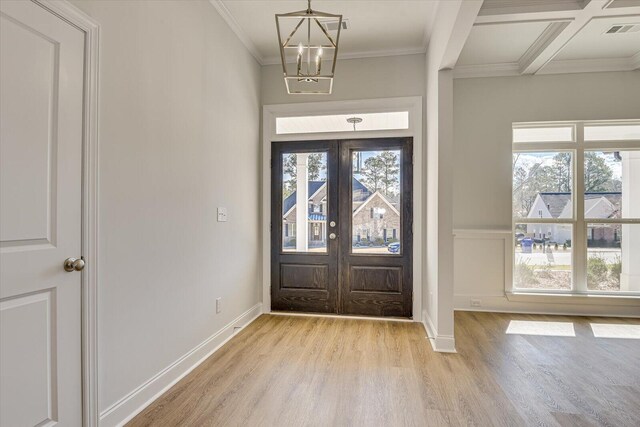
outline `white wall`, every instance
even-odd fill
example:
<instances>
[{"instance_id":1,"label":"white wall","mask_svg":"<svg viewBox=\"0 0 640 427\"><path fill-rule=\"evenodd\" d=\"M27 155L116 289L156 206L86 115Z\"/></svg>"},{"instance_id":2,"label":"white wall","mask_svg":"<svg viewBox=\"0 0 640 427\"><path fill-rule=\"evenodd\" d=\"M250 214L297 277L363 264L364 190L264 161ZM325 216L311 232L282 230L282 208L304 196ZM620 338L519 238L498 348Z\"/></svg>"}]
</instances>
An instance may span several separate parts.
<instances>
[{"instance_id":1,"label":"white wall","mask_svg":"<svg viewBox=\"0 0 640 427\"><path fill-rule=\"evenodd\" d=\"M454 229L511 231L511 126L513 122L530 121L614 119L636 119L640 117L640 71L609 73L587 73L534 76L458 79L454 80L454 121L455 125L453 215ZM482 308L486 309L613 314L640 314L639 307L608 306L604 303L594 306L515 302L504 298L504 281L494 280L509 274L505 269L504 251L500 250L494 234L484 239L455 238L455 304L458 309L469 308L470 298L482 298ZM473 252L475 256L469 256L473 247L487 249Z\"/></svg>"},{"instance_id":2,"label":"white wall","mask_svg":"<svg viewBox=\"0 0 640 427\"><path fill-rule=\"evenodd\" d=\"M73 2L101 24L99 191L99 409L103 412L122 399L127 410L127 395L261 301L260 267L259 147L260 67L208 1L80 1ZM216 223L217 206L228 207L229 222ZM222 297L222 313L215 313L215 298ZM114 424L125 410L104 424Z\"/></svg>"},{"instance_id":3,"label":"white wall","mask_svg":"<svg viewBox=\"0 0 640 427\"><path fill-rule=\"evenodd\" d=\"M281 65L271 65L262 67L262 101L263 105L303 102L314 102L352 100L414 96L424 96L425 90L424 74L425 60L425 54L341 60L337 63L333 91L332 95L288 95L284 83Z\"/></svg>"}]
</instances>

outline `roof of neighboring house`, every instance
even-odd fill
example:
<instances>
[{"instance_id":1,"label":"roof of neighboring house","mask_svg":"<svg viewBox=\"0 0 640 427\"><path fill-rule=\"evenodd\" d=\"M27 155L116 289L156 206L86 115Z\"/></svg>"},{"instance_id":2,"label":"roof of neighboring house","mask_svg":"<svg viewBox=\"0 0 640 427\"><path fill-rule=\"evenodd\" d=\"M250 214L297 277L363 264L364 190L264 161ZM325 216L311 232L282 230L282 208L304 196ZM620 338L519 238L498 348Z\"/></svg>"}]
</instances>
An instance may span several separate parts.
<instances>
[{"instance_id":1,"label":"roof of neighboring house","mask_svg":"<svg viewBox=\"0 0 640 427\"><path fill-rule=\"evenodd\" d=\"M571 193L567 192L542 192L538 194L551 214L552 218L559 218L567 205L571 200ZM607 200L614 206L616 210L619 210L621 206L622 192L585 192L585 200L588 204L588 201L603 198Z\"/></svg>"},{"instance_id":2,"label":"roof of neighboring house","mask_svg":"<svg viewBox=\"0 0 640 427\"><path fill-rule=\"evenodd\" d=\"M373 193L356 178L352 178L352 182L354 198L353 202L361 202L367 199ZM283 216L296 205L296 191L295 191L287 197L283 202ZM310 199L327 181L308 181L308 195Z\"/></svg>"},{"instance_id":3,"label":"roof of neighboring house","mask_svg":"<svg viewBox=\"0 0 640 427\"><path fill-rule=\"evenodd\" d=\"M295 191L287 197L283 202L283 215L296 205L296 191ZM326 182L324 181L308 181L308 196L310 197L316 193Z\"/></svg>"}]
</instances>

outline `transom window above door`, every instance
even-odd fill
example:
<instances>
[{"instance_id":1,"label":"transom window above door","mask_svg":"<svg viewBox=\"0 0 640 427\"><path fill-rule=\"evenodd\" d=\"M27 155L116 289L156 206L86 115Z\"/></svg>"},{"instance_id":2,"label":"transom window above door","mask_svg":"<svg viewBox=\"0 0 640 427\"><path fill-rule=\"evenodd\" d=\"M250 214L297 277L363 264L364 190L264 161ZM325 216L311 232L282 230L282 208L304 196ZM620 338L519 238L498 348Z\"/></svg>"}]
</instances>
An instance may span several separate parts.
<instances>
[{"instance_id":1,"label":"transom window above door","mask_svg":"<svg viewBox=\"0 0 640 427\"><path fill-rule=\"evenodd\" d=\"M386 130L404 130L409 129L409 111L399 111L397 112L365 113L335 114L331 115L276 117L276 134L280 135L289 134L304 134L319 133L342 132L352 132Z\"/></svg>"}]
</instances>

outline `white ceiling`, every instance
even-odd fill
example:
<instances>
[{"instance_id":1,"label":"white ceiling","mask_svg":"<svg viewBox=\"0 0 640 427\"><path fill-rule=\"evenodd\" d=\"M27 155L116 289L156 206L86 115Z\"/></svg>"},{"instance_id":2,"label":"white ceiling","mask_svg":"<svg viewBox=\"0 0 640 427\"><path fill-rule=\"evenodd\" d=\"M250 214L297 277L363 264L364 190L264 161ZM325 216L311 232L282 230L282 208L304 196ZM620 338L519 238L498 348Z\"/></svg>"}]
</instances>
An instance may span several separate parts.
<instances>
[{"instance_id":1,"label":"white ceiling","mask_svg":"<svg viewBox=\"0 0 640 427\"><path fill-rule=\"evenodd\" d=\"M396 54L424 52L438 1L418 0L343 0L339 1L321 0L312 0L311 5L314 10L343 15L343 19L348 19L351 28L341 31L339 57L343 58L392 55ZM274 14L305 10L307 5L306 0L265 0L261 1L249 0L211 0L212 4L220 11L227 20L233 20L246 39L254 48L254 54L262 64L278 63L280 59Z\"/></svg>"},{"instance_id":2,"label":"white ceiling","mask_svg":"<svg viewBox=\"0 0 640 427\"><path fill-rule=\"evenodd\" d=\"M639 16L604 18L596 18L589 22L567 45L554 59L560 60L609 58L624 58L631 57L640 51L640 31L628 33L609 34L605 34L608 29L617 24L636 24L640 25L640 14Z\"/></svg>"},{"instance_id":3,"label":"white ceiling","mask_svg":"<svg viewBox=\"0 0 640 427\"><path fill-rule=\"evenodd\" d=\"M605 34L608 29L617 24L640 24L640 0L486 0L467 41L454 71L454 75L459 78L535 74L640 70L640 31L618 34Z\"/></svg>"},{"instance_id":4,"label":"white ceiling","mask_svg":"<svg viewBox=\"0 0 640 427\"><path fill-rule=\"evenodd\" d=\"M604 71L640 70L640 32L621 34L604 34L614 24L640 24L640 0L485 0L455 68L454 76L458 78L509 75ZM341 32L339 58L351 58L395 55L425 52L439 0L312 0L312 9L341 15L349 21L350 28ZM274 14L306 9L306 0L209 0L262 65L280 62Z\"/></svg>"},{"instance_id":5,"label":"white ceiling","mask_svg":"<svg viewBox=\"0 0 640 427\"><path fill-rule=\"evenodd\" d=\"M457 64L462 65L473 65L489 63L500 63L517 62L522 55L536 40L549 24L545 22L531 22L527 23L510 23L498 25L482 25L473 27L459 58Z\"/></svg>"}]
</instances>

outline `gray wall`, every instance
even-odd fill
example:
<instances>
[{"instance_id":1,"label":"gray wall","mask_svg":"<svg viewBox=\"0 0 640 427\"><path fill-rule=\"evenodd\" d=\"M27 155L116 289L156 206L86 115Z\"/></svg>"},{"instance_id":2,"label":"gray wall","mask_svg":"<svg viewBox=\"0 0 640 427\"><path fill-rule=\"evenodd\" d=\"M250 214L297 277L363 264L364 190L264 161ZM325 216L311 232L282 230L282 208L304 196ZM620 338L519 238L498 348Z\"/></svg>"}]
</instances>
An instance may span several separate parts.
<instances>
[{"instance_id":1,"label":"gray wall","mask_svg":"<svg viewBox=\"0 0 640 427\"><path fill-rule=\"evenodd\" d=\"M512 249L512 239L510 234L493 233L479 234L478 230L511 230L512 222L511 213L512 123L526 121L640 119L640 71L629 72L594 73L467 79L454 80L454 185L453 190L454 212L454 229L471 231L476 234L471 238L461 237L468 232L460 232L455 241L455 253L454 303L456 309L470 309L470 299L479 299L482 303L481 309L505 311L610 315L638 315L638 306L609 305L604 301L597 304L561 303L557 301L509 299L504 296L505 280L509 278L511 267L505 258Z\"/></svg>"},{"instance_id":2,"label":"gray wall","mask_svg":"<svg viewBox=\"0 0 640 427\"><path fill-rule=\"evenodd\" d=\"M334 81L333 94L325 96L310 95L288 95L284 83L281 65L271 65L262 67L262 101L263 105L303 102L314 102L367 99L412 96L424 96L425 87L424 76L425 54L410 55L343 60L339 61L336 67L336 77Z\"/></svg>"},{"instance_id":3,"label":"gray wall","mask_svg":"<svg viewBox=\"0 0 640 427\"><path fill-rule=\"evenodd\" d=\"M467 79L455 79L454 84L454 228L474 229L481 228L511 229L511 165L512 123L523 121L634 119L640 118L640 72L562 74L558 75Z\"/></svg>"},{"instance_id":4,"label":"gray wall","mask_svg":"<svg viewBox=\"0 0 640 427\"><path fill-rule=\"evenodd\" d=\"M73 2L101 24L99 195L100 214L99 279L99 404L100 412L121 399L260 301L259 155L260 67L208 1L82 1ZM216 223L217 206L228 207L229 222ZM215 314L215 298L223 297L223 313Z\"/></svg>"}]
</instances>

